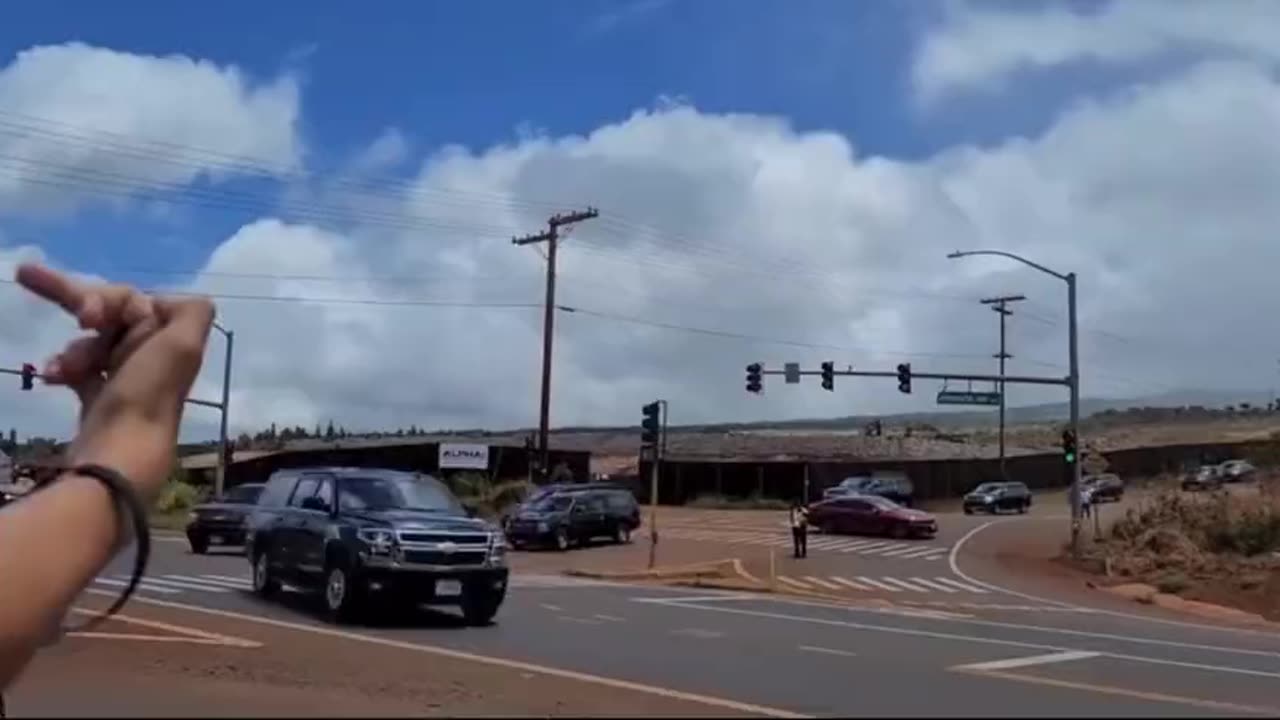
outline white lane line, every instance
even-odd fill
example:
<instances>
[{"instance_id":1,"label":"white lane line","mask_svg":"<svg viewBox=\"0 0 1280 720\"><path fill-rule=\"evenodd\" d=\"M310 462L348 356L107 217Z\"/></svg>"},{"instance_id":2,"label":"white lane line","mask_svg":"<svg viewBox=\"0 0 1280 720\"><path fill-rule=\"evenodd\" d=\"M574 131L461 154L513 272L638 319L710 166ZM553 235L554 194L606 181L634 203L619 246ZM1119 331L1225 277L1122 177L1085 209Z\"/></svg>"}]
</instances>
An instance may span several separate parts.
<instances>
[{"instance_id":1,"label":"white lane line","mask_svg":"<svg viewBox=\"0 0 1280 720\"><path fill-rule=\"evenodd\" d=\"M670 631L670 635L688 636L703 639L712 639L724 636L724 632L695 628L684 628Z\"/></svg>"},{"instance_id":2,"label":"white lane line","mask_svg":"<svg viewBox=\"0 0 1280 720\"><path fill-rule=\"evenodd\" d=\"M859 554L874 554L880 550L884 549L893 545L896 543L879 542L875 542L858 549Z\"/></svg>"},{"instance_id":3,"label":"white lane line","mask_svg":"<svg viewBox=\"0 0 1280 720\"><path fill-rule=\"evenodd\" d=\"M230 592L230 589L218 586L195 583L185 580L181 581L164 578L148 577L147 582L161 586L215 593L225 593Z\"/></svg>"},{"instance_id":4,"label":"white lane line","mask_svg":"<svg viewBox=\"0 0 1280 720\"><path fill-rule=\"evenodd\" d=\"M999 670L1079 660L1098 657L1102 653L1087 651L1066 651L1025 657L983 662L953 666L951 670L967 670L972 671Z\"/></svg>"},{"instance_id":5,"label":"white lane line","mask_svg":"<svg viewBox=\"0 0 1280 720\"><path fill-rule=\"evenodd\" d=\"M783 583L800 589L808 590L812 589L805 583L786 576L777 576L777 580Z\"/></svg>"},{"instance_id":6,"label":"white lane line","mask_svg":"<svg viewBox=\"0 0 1280 720\"><path fill-rule=\"evenodd\" d=\"M884 583L872 578L864 576L857 576L857 581L867 584L880 589L892 592L901 592L900 588L890 585Z\"/></svg>"},{"instance_id":7,"label":"white lane line","mask_svg":"<svg viewBox=\"0 0 1280 720\"><path fill-rule=\"evenodd\" d=\"M923 589L913 584L901 579L890 577L881 578L883 582L899 586L909 591L918 592L928 592L928 589Z\"/></svg>"},{"instance_id":8,"label":"white lane line","mask_svg":"<svg viewBox=\"0 0 1280 720\"><path fill-rule=\"evenodd\" d=\"M554 612L561 612L563 609L559 606L552 604L544 604L540 604L541 608Z\"/></svg>"},{"instance_id":9,"label":"white lane line","mask_svg":"<svg viewBox=\"0 0 1280 720\"><path fill-rule=\"evenodd\" d=\"M144 580L139 582L138 589L163 594L180 594L182 591L171 588L151 585L148 581ZM107 578L96 578L94 582L115 587L127 587L129 582Z\"/></svg>"},{"instance_id":10,"label":"white lane line","mask_svg":"<svg viewBox=\"0 0 1280 720\"><path fill-rule=\"evenodd\" d=\"M900 555L904 553L912 552L919 549L918 546L912 545L905 545L907 546L895 547L885 551L879 552L878 554L884 557L891 557Z\"/></svg>"},{"instance_id":11,"label":"white lane line","mask_svg":"<svg viewBox=\"0 0 1280 720\"><path fill-rule=\"evenodd\" d=\"M809 547L821 550L833 550L838 548L846 541L839 539L829 539L823 539L811 541L808 542Z\"/></svg>"},{"instance_id":12,"label":"white lane line","mask_svg":"<svg viewBox=\"0 0 1280 720\"><path fill-rule=\"evenodd\" d=\"M841 584L853 589L862 591L871 590L867 586L840 576L832 576L830 579L834 582Z\"/></svg>"},{"instance_id":13,"label":"white lane line","mask_svg":"<svg viewBox=\"0 0 1280 720\"><path fill-rule=\"evenodd\" d=\"M970 530L953 545L948 556L948 563L952 573L968 582L981 586L991 591L1072 610L1084 611L1156 624L1255 637L1260 635L1274 639L1280 638L1280 633L1255 627L1251 628L1222 625L1215 625L1162 618L1081 605L1052 599L1018 591L974 578L961 570L958 563L958 558L964 545L980 532L998 522L1023 520L1028 518L1013 518L999 521L995 520L989 521Z\"/></svg>"},{"instance_id":14,"label":"white lane line","mask_svg":"<svg viewBox=\"0 0 1280 720\"><path fill-rule=\"evenodd\" d=\"M187 582L207 586L243 590L247 590L252 588L251 584L246 581L231 581L215 579L209 579L202 577L167 574L164 578L183 582Z\"/></svg>"},{"instance_id":15,"label":"white lane line","mask_svg":"<svg viewBox=\"0 0 1280 720\"><path fill-rule=\"evenodd\" d=\"M875 544L874 541L860 540L862 541L854 541L846 546L841 548L841 552L855 552L870 545Z\"/></svg>"},{"instance_id":16,"label":"white lane line","mask_svg":"<svg viewBox=\"0 0 1280 720\"><path fill-rule=\"evenodd\" d=\"M946 548L927 547L923 549L917 549L912 552L902 554L901 557L906 558L917 558L932 555L941 555L947 552Z\"/></svg>"},{"instance_id":17,"label":"white lane line","mask_svg":"<svg viewBox=\"0 0 1280 720\"><path fill-rule=\"evenodd\" d=\"M592 625L599 625L603 623L600 620L570 616L563 616L563 615L556 618L561 621Z\"/></svg>"},{"instance_id":18,"label":"white lane line","mask_svg":"<svg viewBox=\"0 0 1280 720\"><path fill-rule=\"evenodd\" d=\"M856 653L849 651L842 650L817 646L801 645L797 649L808 652L833 655L849 657L856 657Z\"/></svg>"},{"instance_id":19,"label":"white lane line","mask_svg":"<svg viewBox=\"0 0 1280 720\"><path fill-rule=\"evenodd\" d=\"M928 579L919 577L911 577L909 581L923 585L926 587L941 591L947 593L954 593L958 591L954 588Z\"/></svg>"},{"instance_id":20,"label":"white lane line","mask_svg":"<svg viewBox=\"0 0 1280 720\"><path fill-rule=\"evenodd\" d=\"M808 719L812 716L789 710L663 687L546 665L465 651L434 645L397 640L320 626L315 626L187 604L140 597L135 602L177 609L343 639L389 647L430 655L474 662L491 666L584 682L671 699L682 700L743 714L754 714L780 718ZM95 594L114 595L109 591L89 590Z\"/></svg>"},{"instance_id":21,"label":"white lane line","mask_svg":"<svg viewBox=\"0 0 1280 720\"><path fill-rule=\"evenodd\" d=\"M945 577L936 578L937 582L946 584L968 592L971 592L979 594L986 594L990 591L976 585L970 585Z\"/></svg>"},{"instance_id":22,"label":"white lane line","mask_svg":"<svg viewBox=\"0 0 1280 720\"><path fill-rule=\"evenodd\" d=\"M597 619L606 621L615 622L626 622L625 618L604 614L594 614L593 617Z\"/></svg>"},{"instance_id":23,"label":"white lane line","mask_svg":"<svg viewBox=\"0 0 1280 720\"><path fill-rule=\"evenodd\" d=\"M948 640L1061 652L1075 652L1074 648L976 635L970 635L887 625L878 625L801 615L708 605L687 604L680 607L712 612L790 621L828 626ZM1280 679L1280 673L1239 667L1189 662L1121 653L1103 652L1107 657L1155 665L1190 668L1223 673ZM938 617L938 621L974 625L1014 626L1011 624L986 622L961 618L946 618ZM1238 649L1224 649L1234 653L1276 655L1268 652ZM1146 639L1145 642L1186 646L1191 644ZM1059 628L1034 628L1051 633L1067 632ZM1067 634L1105 635L1098 633L1068 632ZM154 604L164 602L155 600L143 600ZM1123 636L1109 636L1115 638L1134 640ZM877 614L892 614L892 610ZM1200 649L1215 649L1205 646ZM1024 626L1029 630L1035 626Z\"/></svg>"},{"instance_id":24,"label":"white lane line","mask_svg":"<svg viewBox=\"0 0 1280 720\"><path fill-rule=\"evenodd\" d=\"M233 583L247 585L251 585L251 578L236 576L228 576L212 574L204 574L199 577L216 580L220 580Z\"/></svg>"},{"instance_id":25,"label":"white lane line","mask_svg":"<svg viewBox=\"0 0 1280 720\"><path fill-rule=\"evenodd\" d=\"M824 588L832 590L839 590L843 588L839 585L824 579L814 576L804 576L804 580Z\"/></svg>"}]
</instances>

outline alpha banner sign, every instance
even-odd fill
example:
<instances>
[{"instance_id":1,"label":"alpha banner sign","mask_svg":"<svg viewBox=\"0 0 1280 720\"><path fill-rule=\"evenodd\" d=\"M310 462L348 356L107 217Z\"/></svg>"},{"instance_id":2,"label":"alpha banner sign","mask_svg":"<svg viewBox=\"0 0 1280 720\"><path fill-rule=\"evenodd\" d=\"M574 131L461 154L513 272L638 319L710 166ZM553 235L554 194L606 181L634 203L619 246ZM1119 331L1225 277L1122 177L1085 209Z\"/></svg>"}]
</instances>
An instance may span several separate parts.
<instances>
[{"instance_id":1,"label":"alpha banner sign","mask_svg":"<svg viewBox=\"0 0 1280 720\"><path fill-rule=\"evenodd\" d=\"M487 470L489 465L489 445L469 444L441 443L439 447L438 468L443 469L468 469Z\"/></svg>"}]
</instances>

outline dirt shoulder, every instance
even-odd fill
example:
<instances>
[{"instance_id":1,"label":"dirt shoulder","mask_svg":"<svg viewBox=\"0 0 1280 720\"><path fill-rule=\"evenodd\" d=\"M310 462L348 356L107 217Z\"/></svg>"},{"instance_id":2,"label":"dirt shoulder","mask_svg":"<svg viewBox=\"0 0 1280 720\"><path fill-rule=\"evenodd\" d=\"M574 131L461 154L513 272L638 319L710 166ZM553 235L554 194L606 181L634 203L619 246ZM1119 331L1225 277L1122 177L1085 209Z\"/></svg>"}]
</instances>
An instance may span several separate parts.
<instances>
[{"instance_id":1,"label":"dirt shoulder","mask_svg":"<svg viewBox=\"0 0 1280 720\"><path fill-rule=\"evenodd\" d=\"M125 615L162 625L143 628L117 623L100 629L107 637L69 637L42 652L6 695L10 717L315 716L728 716L731 711L700 703L521 669L492 666L483 663L173 609L132 604ZM113 637L126 634L181 637L187 627L247 642L220 645Z\"/></svg>"}]
</instances>

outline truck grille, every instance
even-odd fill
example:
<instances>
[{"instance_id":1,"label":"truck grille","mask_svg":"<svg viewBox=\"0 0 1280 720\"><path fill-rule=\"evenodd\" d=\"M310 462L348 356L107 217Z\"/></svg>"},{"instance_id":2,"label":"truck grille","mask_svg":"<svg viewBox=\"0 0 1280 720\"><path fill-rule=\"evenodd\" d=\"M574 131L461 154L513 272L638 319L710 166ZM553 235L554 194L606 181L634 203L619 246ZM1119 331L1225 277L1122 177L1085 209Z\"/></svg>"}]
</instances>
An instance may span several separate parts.
<instances>
[{"instance_id":1,"label":"truck grille","mask_svg":"<svg viewBox=\"0 0 1280 720\"><path fill-rule=\"evenodd\" d=\"M447 553L434 550L405 550L404 555L405 561L410 563L447 566L478 565L483 564L487 556L486 551L458 551Z\"/></svg>"},{"instance_id":2,"label":"truck grille","mask_svg":"<svg viewBox=\"0 0 1280 720\"><path fill-rule=\"evenodd\" d=\"M489 541L489 535L482 533L461 534L453 533L431 532L417 532L401 531L399 537L401 542L409 544L438 543L451 542L458 545L486 545Z\"/></svg>"}]
</instances>

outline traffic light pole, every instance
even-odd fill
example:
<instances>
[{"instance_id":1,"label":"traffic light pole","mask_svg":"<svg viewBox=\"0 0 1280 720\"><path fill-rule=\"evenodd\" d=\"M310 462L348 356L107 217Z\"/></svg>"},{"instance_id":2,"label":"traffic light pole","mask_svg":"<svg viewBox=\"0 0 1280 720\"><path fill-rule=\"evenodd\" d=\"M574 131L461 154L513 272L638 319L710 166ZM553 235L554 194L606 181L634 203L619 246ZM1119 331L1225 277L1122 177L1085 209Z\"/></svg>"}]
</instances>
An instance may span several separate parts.
<instances>
[{"instance_id":1,"label":"traffic light pole","mask_svg":"<svg viewBox=\"0 0 1280 720\"><path fill-rule=\"evenodd\" d=\"M545 231L512 239L513 244L521 246L545 241L548 245L543 330L542 368L538 438L539 473L543 480L547 480L549 469L549 450L548 446L552 356L554 333L555 294L559 227L597 217L599 212L591 207L584 211L553 215L548 221L548 227Z\"/></svg>"},{"instance_id":2,"label":"traffic light pole","mask_svg":"<svg viewBox=\"0 0 1280 720\"><path fill-rule=\"evenodd\" d=\"M1020 384L1068 386L1071 382L1070 378L1031 376L1008 376L984 374L938 373L926 373L911 371L909 376L913 379L927 379L999 383L1004 382ZM893 371L876 371L837 370L832 373L836 376L898 378L900 373ZM772 370L762 369L759 374L777 376L786 374L785 370ZM822 375L822 370L800 370L798 374L803 376Z\"/></svg>"},{"instance_id":3,"label":"traffic light pole","mask_svg":"<svg viewBox=\"0 0 1280 720\"><path fill-rule=\"evenodd\" d=\"M1006 308L1008 303L1027 299L1022 295L1011 295L984 299L979 302L985 305L990 305L994 311L1000 314L999 353L995 356L998 360L998 373L1002 378L1005 374L1005 368L1006 360L1012 357L1006 350L1006 319L1014 312ZM1006 462L1006 409L1005 384L1003 380L999 385L999 417L998 440L998 454L1001 478L1008 481Z\"/></svg>"},{"instance_id":4,"label":"traffic light pole","mask_svg":"<svg viewBox=\"0 0 1280 720\"><path fill-rule=\"evenodd\" d=\"M1079 383L1077 305L1077 277L1074 272L1063 274L1015 254L998 250L973 250L969 251L958 251L948 254L949 259L981 255L999 256L1014 260L1065 282L1068 290L1069 374L1065 384L1069 387L1070 404L1070 430L1075 438L1079 439ZM1073 465L1070 491L1071 505L1071 546L1073 555L1078 555L1082 507L1080 491L1081 469L1078 460Z\"/></svg>"},{"instance_id":5,"label":"traffic light pole","mask_svg":"<svg viewBox=\"0 0 1280 720\"><path fill-rule=\"evenodd\" d=\"M221 496L225 488L225 481L227 468L226 455L228 428L228 410L234 339L234 332L226 329L215 321L212 327L225 336L226 343L221 394L221 401L217 402L195 398L186 398L185 403L219 410L221 414L219 428L219 440L214 490L215 497ZM22 376L29 374L20 369L0 368L0 374L8 374ZM30 377L43 380L43 376L37 372L31 372Z\"/></svg>"}]
</instances>

